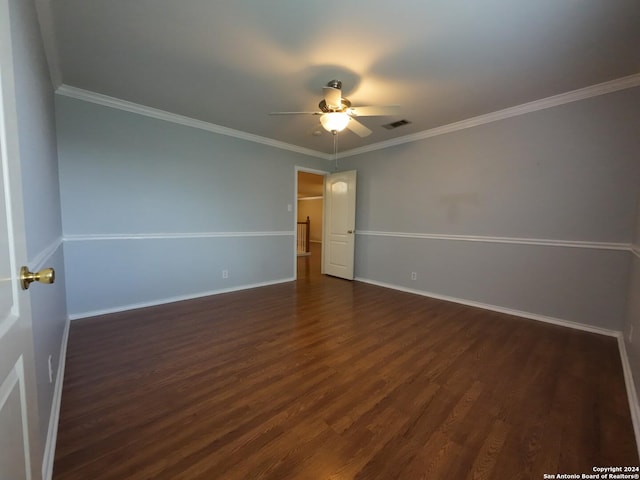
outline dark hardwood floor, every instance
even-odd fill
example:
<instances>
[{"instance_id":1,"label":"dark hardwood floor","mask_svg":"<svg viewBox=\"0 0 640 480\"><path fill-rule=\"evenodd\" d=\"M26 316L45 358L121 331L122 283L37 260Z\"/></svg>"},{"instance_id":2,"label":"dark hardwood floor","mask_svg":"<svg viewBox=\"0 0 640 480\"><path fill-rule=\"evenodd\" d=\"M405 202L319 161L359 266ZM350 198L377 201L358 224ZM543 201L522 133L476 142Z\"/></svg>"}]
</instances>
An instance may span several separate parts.
<instances>
[{"instance_id":1,"label":"dark hardwood floor","mask_svg":"<svg viewBox=\"0 0 640 480\"><path fill-rule=\"evenodd\" d=\"M71 327L54 470L55 480L148 479L542 479L544 473L591 473L594 466L639 465L616 339L371 286L318 275L318 252L299 259L298 281L73 322Z\"/></svg>"}]
</instances>

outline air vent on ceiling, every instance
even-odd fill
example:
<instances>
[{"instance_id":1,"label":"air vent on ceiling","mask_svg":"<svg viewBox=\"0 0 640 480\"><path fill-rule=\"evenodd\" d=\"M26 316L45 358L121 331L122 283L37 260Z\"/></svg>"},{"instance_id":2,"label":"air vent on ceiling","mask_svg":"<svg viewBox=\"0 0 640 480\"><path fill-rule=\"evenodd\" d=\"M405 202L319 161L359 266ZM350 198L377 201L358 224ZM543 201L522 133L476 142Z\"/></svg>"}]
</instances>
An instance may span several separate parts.
<instances>
[{"instance_id":1,"label":"air vent on ceiling","mask_svg":"<svg viewBox=\"0 0 640 480\"><path fill-rule=\"evenodd\" d=\"M405 119L401 120L400 120L387 124L381 126L389 130L393 129L398 128L398 127L410 124L411 122Z\"/></svg>"}]
</instances>

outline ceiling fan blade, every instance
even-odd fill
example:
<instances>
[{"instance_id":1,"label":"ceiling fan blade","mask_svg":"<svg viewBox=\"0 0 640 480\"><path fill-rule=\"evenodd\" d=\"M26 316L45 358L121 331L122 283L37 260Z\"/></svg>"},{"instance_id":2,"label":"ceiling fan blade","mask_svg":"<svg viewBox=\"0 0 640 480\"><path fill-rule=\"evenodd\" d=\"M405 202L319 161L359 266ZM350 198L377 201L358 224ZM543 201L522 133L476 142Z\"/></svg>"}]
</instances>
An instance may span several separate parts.
<instances>
[{"instance_id":1,"label":"ceiling fan blade","mask_svg":"<svg viewBox=\"0 0 640 480\"><path fill-rule=\"evenodd\" d=\"M390 105L388 106L367 106L351 107L350 110L351 114L355 116L392 116L398 114L400 110L400 105Z\"/></svg>"},{"instance_id":2,"label":"ceiling fan blade","mask_svg":"<svg viewBox=\"0 0 640 480\"><path fill-rule=\"evenodd\" d=\"M327 105L331 108L338 109L342 107L341 98L341 90L337 88L326 86L328 87L323 87L323 92L325 101Z\"/></svg>"},{"instance_id":3,"label":"ceiling fan blade","mask_svg":"<svg viewBox=\"0 0 640 480\"><path fill-rule=\"evenodd\" d=\"M299 111L301 112L269 112L269 115L306 115L304 114L313 115L320 115L324 112L315 112L309 111L305 112Z\"/></svg>"},{"instance_id":4,"label":"ceiling fan blade","mask_svg":"<svg viewBox=\"0 0 640 480\"><path fill-rule=\"evenodd\" d=\"M346 128L347 128L356 134L361 137L365 137L369 136L372 132L371 130L355 119L351 117L349 122L347 124Z\"/></svg>"}]
</instances>

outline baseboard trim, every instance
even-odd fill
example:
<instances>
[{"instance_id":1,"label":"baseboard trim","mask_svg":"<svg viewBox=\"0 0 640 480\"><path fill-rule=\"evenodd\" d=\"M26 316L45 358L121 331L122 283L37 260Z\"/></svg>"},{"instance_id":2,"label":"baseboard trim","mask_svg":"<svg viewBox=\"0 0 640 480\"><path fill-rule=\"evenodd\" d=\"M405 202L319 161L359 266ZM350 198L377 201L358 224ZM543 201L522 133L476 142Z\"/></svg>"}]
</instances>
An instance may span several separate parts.
<instances>
[{"instance_id":1,"label":"baseboard trim","mask_svg":"<svg viewBox=\"0 0 640 480\"><path fill-rule=\"evenodd\" d=\"M638 397L627 352L623 334L619 333L617 337L623 371L631 417L636 441L636 447L640 458L640 406L638 402Z\"/></svg>"},{"instance_id":2,"label":"baseboard trim","mask_svg":"<svg viewBox=\"0 0 640 480\"><path fill-rule=\"evenodd\" d=\"M404 292L489 310L574 329L617 338L630 411L636 442L636 447L640 457L640 406L624 339L622 332L532 313L464 299L413 289L356 276L357 281ZM43 460L42 475L44 480L51 480L52 476L62 393L68 339L69 335L70 321L90 317L142 308L237 291L295 281L294 277L288 278L251 284L211 291L193 295L178 296L157 301L140 303L119 307L71 315L66 323L61 344L60 357Z\"/></svg>"},{"instance_id":3,"label":"baseboard trim","mask_svg":"<svg viewBox=\"0 0 640 480\"><path fill-rule=\"evenodd\" d=\"M286 278L269 281L250 284L246 284L232 287L193 294L177 296L146 302L126 305L110 308L79 313L69 315L69 320L71 321L108 314L115 313L156 306L215 295L255 288L295 281L295 277L288 277Z\"/></svg>"},{"instance_id":4,"label":"baseboard trim","mask_svg":"<svg viewBox=\"0 0 640 480\"><path fill-rule=\"evenodd\" d=\"M47 437L44 451L42 469L42 479L47 480L52 479L58 428L65 368L70 325L70 321L66 320L62 338L59 356L58 366L50 415Z\"/></svg>"},{"instance_id":5,"label":"baseboard trim","mask_svg":"<svg viewBox=\"0 0 640 480\"><path fill-rule=\"evenodd\" d=\"M614 337L618 337L619 331L579 323L548 316L533 313L480 302L419 290L382 282L356 276L355 280L382 287L419 295L469 306L497 312L552 324L593 333Z\"/></svg>"},{"instance_id":6,"label":"baseboard trim","mask_svg":"<svg viewBox=\"0 0 640 480\"><path fill-rule=\"evenodd\" d=\"M611 330L556 318L478 302L412 289L360 277L356 277L355 280L382 287L442 300L449 301L465 305L508 314L574 329L613 337L617 339L627 394L630 412L636 443L636 448L640 458L640 405L627 352L623 332Z\"/></svg>"}]
</instances>

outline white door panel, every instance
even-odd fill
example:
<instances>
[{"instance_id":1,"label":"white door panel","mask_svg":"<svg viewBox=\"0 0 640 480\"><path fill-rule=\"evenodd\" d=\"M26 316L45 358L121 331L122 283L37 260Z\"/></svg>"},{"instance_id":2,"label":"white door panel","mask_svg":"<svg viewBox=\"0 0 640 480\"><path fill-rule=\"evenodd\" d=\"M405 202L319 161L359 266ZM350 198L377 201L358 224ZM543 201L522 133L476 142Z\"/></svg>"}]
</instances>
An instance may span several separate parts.
<instances>
[{"instance_id":1,"label":"white door panel","mask_svg":"<svg viewBox=\"0 0 640 480\"><path fill-rule=\"evenodd\" d=\"M323 273L347 279L352 280L354 275L355 218L356 194L356 170L351 171L334 173L325 177L325 221L324 242L325 248L323 266Z\"/></svg>"},{"instance_id":2,"label":"white door panel","mask_svg":"<svg viewBox=\"0 0 640 480\"><path fill-rule=\"evenodd\" d=\"M28 292L21 290L19 284L19 269L27 263L24 224L16 106L10 21L11 14L9 0L0 0L0 254L0 479L39 479L41 475L37 462L40 458L40 448L37 444L37 400L33 362L32 327Z\"/></svg>"},{"instance_id":3,"label":"white door panel","mask_svg":"<svg viewBox=\"0 0 640 480\"><path fill-rule=\"evenodd\" d=\"M0 438L0 470L1 478L21 480L30 478L30 464L28 442L28 424L24 382L24 372L21 358L5 377L3 382L0 386L0 432L4 432Z\"/></svg>"}]
</instances>

